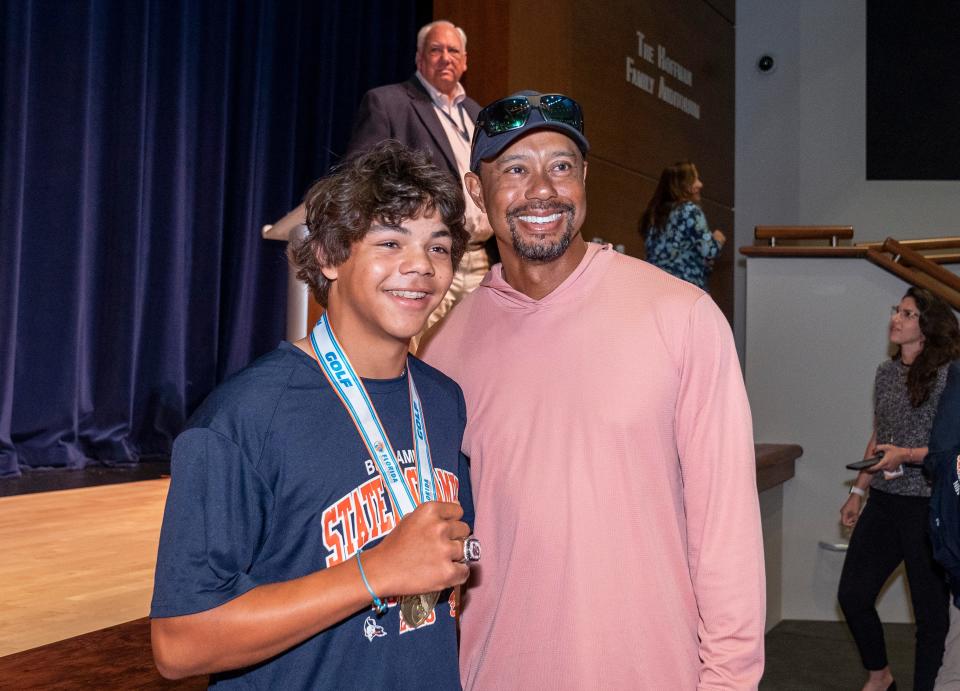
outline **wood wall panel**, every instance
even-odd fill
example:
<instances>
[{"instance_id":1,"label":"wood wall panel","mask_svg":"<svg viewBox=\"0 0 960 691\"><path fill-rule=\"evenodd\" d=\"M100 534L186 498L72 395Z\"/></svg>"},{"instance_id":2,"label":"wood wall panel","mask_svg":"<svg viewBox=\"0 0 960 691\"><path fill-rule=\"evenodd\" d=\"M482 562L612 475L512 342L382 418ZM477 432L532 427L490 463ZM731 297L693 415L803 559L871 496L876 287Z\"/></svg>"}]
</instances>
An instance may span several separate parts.
<instances>
[{"instance_id":1,"label":"wood wall panel","mask_svg":"<svg viewBox=\"0 0 960 691\"><path fill-rule=\"evenodd\" d=\"M571 1L561 0L554 5L542 1L514 3L511 7L510 41L511 53L507 85L509 93L530 88L544 93L553 92L565 93L577 98L574 79L575 65L583 56L581 51L577 48L578 40L573 24L575 20Z\"/></svg>"},{"instance_id":2,"label":"wood wall panel","mask_svg":"<svg viewBox=\"0 0 960 691\"><path fill-rule=\"evenodd\" d=\"M587 240L597 237L614 244L623 244L628 255L644 258L643 243L637 229L638 219L653 191L655 183L646 177L599 159L591 159L589 163L587 183L588 212L582 233ZM732 243L728 243L717 260L710 282L711 295L731 322L733 318L733 263L736 259ZM722 228L731 237L729 230L733 228L733 210L707 199L703 201L702 206L711 228Z\"/></svg>"},{"instance_id":3,"label":"wood wall panel","mask_svg":"<svg viewBox=\"0 0 960 691\"><path fill-rule=\"evenodd\" d=\"M701 0L671 0L667 2L630 2L626 0L610 0L602 5L573 3L581 41L590 48L573 65L572 92L587 112L587 133L594 157L602 158L655 179L666 165L681 159L694 160L708 186L704 194L731 208L733 204L734 114L734 28ZM627 59L633 60L633 70L653 78L657 93L661 78L665 86L699 104L699 120L626 81ZM641 30L651 47L663 46L670 56L692 72L692 86L688 86L639 57L636 32Z\"/></svg>"},{"instance_id":4,"label":"wood wall panel","mask_svg":"<svg viewBox=\"0 0 960 691\"><path fill-rule=\"evenodd\" d=\"M638 257L644 256L642 239L637 230L638 219L654 189L654 183L648 178L601 159L590 158L588 165L587 188L588 211L582 234L588 240L597 236L614 244L623 244L628 254Z\"/></svg>"},{"instance_id":5,"label":"wood wall panel","mask_svg":"<svg viewBox=\"0 0 960 691\"><path fill-rule=\"evenodd\" d=\"M735 0L706 0L706 4L713 8L718 14L732 25L736 23L736 13Z\"/></svg>"},{"instance_id":6,"label":"wood wall panel","mask_svg":"<svg viewBox=\"0 0 960 691\"><path fill-rule=\"evenodd\" d=\"M734 289L733 278L734 263L738 259L733 241L734 213L732 209L715 203L705 199L702 206L711 228L721 228L727 236L727 243L717 259L709 284L711 295L732 324L733 320Z\"/></svg>"},{"instance_id":7,"label":"wood wall panel","mask_svg":"<svg viewBox=\"0 0 960 691\"><path fill-rule=\"evenodd\" d=\"M508 74L511 60L509 38L511 21L509 0L485 0L481 2L474 2L455 0L434 0L434 18L450 20L465 30L468 38L467 48L468 68L462 80L468 94L482 105L486 104L508 93Z\"/></svg>"},{"instance_id":8,"label":"wood wall panel","mask_svg":"<svg viewBox=\"0 0 960 691\"><path fill-rule=\"evenodd\" d=\"M477 3L460 0L435 0L435 17L447 17L465 28L469 37L469 68L466 79L471 94L483 104L522 88L569 93L584 105L593 157L603 158L655 179L665 165L685 157L696 161L708 185L707 196L729 207L733 204L734 68L734 26L705 0L609 0L601 4L568 2ZM626 60L632 58L636 69L658 80L662 75L667 86L700 104L699 120L626 81ZM665 47L669 55L692 72L692 86L686 85L638 57L637 30L643 32L649 45Z\"/></svg>"},{"instance_id":9,"label":"wood wall panel","mask_svg":"<svg viewBox=\"0 0 960 691\"><path fill-rule=\"evenodd\" d=\"M603 3L584 3L571 0L478 3L467 0L434 0L434 17L446 18L463 27L468 35L469 70L466 81L468 92L482 104L524 88L568 93L584 105L587 136L591 143L587 221L583 233L587 240L595 236L624 245L629 255L644 256L635 224L649 199L663 167L680 159L694 160L705 183L703 208L712 227L719 227L732 237L734 190L734 32L735 0L608 0ZM713 297L732 320L733 251L729 247L719 259L711 283ZM638 56L637 30L654 49L663 45L669 56L692 72L690 86ZM656 97L661 75L667 86L700 105L698 119ZM655 78L654 95L627 82L627 57L633 58L633 68Z\"/></svg>"}]
</instances>

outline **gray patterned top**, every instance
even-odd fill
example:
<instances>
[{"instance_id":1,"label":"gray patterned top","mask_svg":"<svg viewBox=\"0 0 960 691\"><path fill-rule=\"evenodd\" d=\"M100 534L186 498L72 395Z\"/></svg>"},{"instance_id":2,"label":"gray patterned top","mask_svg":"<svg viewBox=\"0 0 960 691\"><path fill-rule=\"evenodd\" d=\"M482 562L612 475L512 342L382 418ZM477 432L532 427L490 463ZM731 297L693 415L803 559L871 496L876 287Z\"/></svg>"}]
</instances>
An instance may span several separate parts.
<instances>
[{"instance_id":1,"label":"gray patterned top","mask_svg":"<svg viewBox=\"0 0 960 691\"><path fill-rule=\"evenodd\" d=\"M910 369L899 360L886 360L878 366L874 385L874 421L877 444L886 443L901 447L914 448L927 446L938 402L945 386L948 364L938 368L936 380L926 401L918 409L911 406L905 380ZM869 487L891 494L928 497L932 494L930 485L923 475L921 468L905 466L903 476L890 480L885 480L882 472L875 473Z\"/></svg>"}]
</instances>

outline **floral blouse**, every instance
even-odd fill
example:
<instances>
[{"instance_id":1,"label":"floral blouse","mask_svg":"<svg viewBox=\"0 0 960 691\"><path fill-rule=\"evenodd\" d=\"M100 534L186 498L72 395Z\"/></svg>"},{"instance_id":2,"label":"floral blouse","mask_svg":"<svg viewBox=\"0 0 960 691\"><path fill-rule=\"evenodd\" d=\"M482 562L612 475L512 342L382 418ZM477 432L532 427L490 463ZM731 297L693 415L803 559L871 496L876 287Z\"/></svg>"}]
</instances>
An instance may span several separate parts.
<instances>
[{"instance_id":1,"label":"floral blouse","mask_svg":"<svg viewBox=\"0 0 960 691\"><path fill-rule=\"evenodd\" d=\"M720 245L712 235L705 216L699 206L693 202L685 202L672 209L664 229L650 229L646 241L646 260L664 270L701 288L706 289L706 282L712 267L709 261L719 254Z\"/></svg>"}]
</instances>

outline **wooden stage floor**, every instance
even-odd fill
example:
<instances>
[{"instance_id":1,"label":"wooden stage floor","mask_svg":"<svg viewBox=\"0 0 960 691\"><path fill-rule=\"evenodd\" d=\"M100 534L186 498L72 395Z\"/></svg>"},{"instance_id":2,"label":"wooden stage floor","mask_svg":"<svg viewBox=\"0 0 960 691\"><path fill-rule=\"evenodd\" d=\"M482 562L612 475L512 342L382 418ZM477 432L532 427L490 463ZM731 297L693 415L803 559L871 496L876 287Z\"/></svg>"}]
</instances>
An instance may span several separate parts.
<instances>
[{"instance_id":1,"label":"wooden stage floor","mask_svg":"<svg viewBox=\"0 0 960 691\"><path fill-rule=\"evenodd\" d=\"M77 489L0 497L0 657L144 617L149 611L160 526L169 480L162 479Z\"/></svg>"}]
</instances>

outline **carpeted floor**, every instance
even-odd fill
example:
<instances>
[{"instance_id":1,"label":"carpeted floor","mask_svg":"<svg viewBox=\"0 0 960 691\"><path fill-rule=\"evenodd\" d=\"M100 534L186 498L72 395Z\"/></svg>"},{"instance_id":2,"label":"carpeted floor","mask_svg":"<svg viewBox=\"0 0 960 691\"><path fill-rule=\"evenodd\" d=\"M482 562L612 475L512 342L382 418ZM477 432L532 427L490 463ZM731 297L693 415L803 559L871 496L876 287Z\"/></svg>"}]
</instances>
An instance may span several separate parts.
<instances>
[{"instance_id":1,"label":"carpeted floor","mask_svg":"<svg viewBox=\"0 0 960 691\"><path fill-rule=\"evenodd\" d=\"M777 625L766 635L766 660L765 673L760 685L760 691L858 691L866 678L853 641L844 623L786 620ZM885 624L884 628L888 657L899 691L912 691L913 659L915 626L908 624Z\"/></svg>"}]
</instances>

